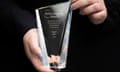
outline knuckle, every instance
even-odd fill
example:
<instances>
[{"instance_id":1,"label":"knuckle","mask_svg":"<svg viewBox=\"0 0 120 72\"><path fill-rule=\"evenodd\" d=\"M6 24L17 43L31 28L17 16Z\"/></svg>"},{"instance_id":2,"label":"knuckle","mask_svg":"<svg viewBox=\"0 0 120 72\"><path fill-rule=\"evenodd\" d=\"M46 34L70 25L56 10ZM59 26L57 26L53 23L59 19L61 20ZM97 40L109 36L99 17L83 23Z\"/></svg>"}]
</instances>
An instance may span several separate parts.
<instances>
[{"instance_id":1,"label":"knuckle","mask_svg":"<svg viewBox=\"0 0 120 72\"><path fill-rule=\"evenodd\" d=\"M104 9L99 15L99 17L104 19L105 18L107 17L107 13Z\"/></svg>"},{"instance_id":2,"label":"knuckle","mask_svg":"<svg viewBox=\"0 0 120 72\"><path fill-rule=\"evenodd\" d=\"M95 3L93 8L96 12L101 11L104 9L103 5L102 5L99 3Z\"/></svg>"},{"instance_id":3,"label":"knuckle","mask_svg":"<svg viewBox=\"0 0 120 72\"><path fill-rule=\"evenodd\" d=\"M92 15L92 19L97 25L97 23L101 23L104 22L105 18L106 20L107 15L106 11L103 11L100 13Z\"/></svg>"},{"instance_id":4,"label":"knuckle","mask_svg":"<svg viewBox=\"0 0 120 72\"><path fill-rule=\"evenodd\" d=\"M93 4L94 2L94 0L88 0L88 4Z\"/></svg>"}]
</instances>

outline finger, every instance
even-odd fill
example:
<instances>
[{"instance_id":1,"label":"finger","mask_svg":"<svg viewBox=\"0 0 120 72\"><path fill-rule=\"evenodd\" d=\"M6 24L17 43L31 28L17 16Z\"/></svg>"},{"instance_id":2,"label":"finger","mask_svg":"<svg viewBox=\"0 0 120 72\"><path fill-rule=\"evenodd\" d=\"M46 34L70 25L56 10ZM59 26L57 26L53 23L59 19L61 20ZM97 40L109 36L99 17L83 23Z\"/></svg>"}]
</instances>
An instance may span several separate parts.
<instances>
[{"instance_id":1,"label":"finger","mask_svg":"<svg viewBox=\"0 0 120 72\"><path fill-rule=\"evenodd\" d=\"M37 70L41 72L54 72L54 71L48 68L43 66L41 62L42 62L40 58L38 58L35 54L31 53L30 48L28 47L25 49L27 50L27 54L29 58L33 65L36 69Z\"/></svg>"},{"instance_id":2,"label":"finger","mask_svg":"<svg viewBox=\"0 0 120 72\"><path fill-rule=\"evenodd\" d=\"M71 0L72 4L73 3L75 2L79 0Z\"/></svg>"},{"instance_id":3,"label":"finger","mask_svg":"<svg viewBox=\"0 0 120 72\"><path fill-rule=\"evenodd\" d=\"M48 57L48 60L50 64L53 63L53 59L52 61L51 57Z\"/></svg>"},{"instance_id":4,"label":"finger","mask_svg":"<svg viewBox=\"0 0 120 72\"><path fill-rule=\"evenodd\" d=\"M60 59L60 56L52 55L51 54L51 58L53 62L59 63Z\"/></svg>"},{"instance_id":5,"label":"finger","mask_svg":"<svg viewBox=\"0 0 120 72\"><path fill-rule=\"evenodd\" d=\"M43 72L54 72L54 70L52 70L49 68L42 66L40 59L36 57L35 59L33 56L32 61L32 62L34 66L38 71Z\"/></svg>"},{"instance_id":6,"label":"finger","mask_svg":"<svg viewBox=\"0 0 120 72\"><path fill-rule=\"evenodd\" d=\"M33 29L29 31L24 38L24 42L25 50L27 56L33 65L38 71L43 72L54 72L54 71L50 69L43 66L41 62L42 62L40 58L41 52L39 45L38 39L36 38L38 38L37 31L34 29Z\"/></svg>"},{"instance_id":7,"label":"finger","mask_svg":"<svg viewBox=\"0 0 120 72\"><path fill-rule=\"evenodd\" d=\"M107 16L107 12L108 11L104 10L103 11L89 15L89 19L95 24L99 24L105 21L105 20Z\"/></svg>"},{"instance_id":8,"label":"finger","mask_svg":"<svg viewBox=\"0 0 120 72\"><path fill-rule=\"evenodd\" d=\"M41 72L54 72L54 71L50 69L43 66L41 62L42 62L42 55L39 45L38 47L38 42L37 41L31 44L35 45L32 47L33 46L29 47L29 48L31 55L31 59L32 63L37 70ZM37 44L36 45L36 43L37 43Z\"/></svg>"},{"instance_id":9,"label":"finger","mask_svg":"<svg viewBox=\"0 0 120 72\"><path fill-rule=\"evenodd\" d=\"M60 56L56 56L55 58L55 62L59 63L60 61Z\"/></svg>"},{"instance_id":10,"label":"finger","mask_svg":"<svg viewBox=\"0 0 120 72\"><path fill-rule=\"evenodd\" d=\"M100 4L102 3L95 3L91 5L84 8L80 10L80 14L85 15L93 14L94 13L102 11L104 9L103 5Z\"/></svg>"},{"instance_id":11,"label":"finger","mask_svg":"<svg viewBox=\"0 0 120 72\"><path fill-rule=\"evenodd\" d=\"M38 35L37 30L38 29L32 29L28 31L25 35L23 41L24 39L24 46L29 46L31 52L34 53L41 53L41 51L39 47Z\"/></svg>"},{"instance_id":12,"label":"finger","mask_svg":"<svg viewBox=\"0 0 120 72\"><path fill-rule=\"evenodd\" d=\"M56 60L55 55L51 55L51 58L53 62L55 62L55 58Z\"/></svg>"},{"instance_id":13,"label":"finger","mask_svg":"<svg viewBox=\"0 0 120 72\"><path fill-rule=\"evenodd\" d=\"M72 8L73 10L78 9L80 9L92 4L96 2L93 0L78 0L72 4Z\"/></svg>"},{"instance_id":14,"label":"finger","mask_svg":"<svg viewBox=\"0 0 120 72\"><path fill-rule=\"evenodd\" d=\"M32 37L29 38L28 45L30 49L30 52L34 54L34 55L38 55L38 54L42 55L41 50L39 46L39 40L38 42L39 38L38 40L38 34L37 29L35 29L31 31L31 35L30 36Z\"/></svg>"}]
</instances>

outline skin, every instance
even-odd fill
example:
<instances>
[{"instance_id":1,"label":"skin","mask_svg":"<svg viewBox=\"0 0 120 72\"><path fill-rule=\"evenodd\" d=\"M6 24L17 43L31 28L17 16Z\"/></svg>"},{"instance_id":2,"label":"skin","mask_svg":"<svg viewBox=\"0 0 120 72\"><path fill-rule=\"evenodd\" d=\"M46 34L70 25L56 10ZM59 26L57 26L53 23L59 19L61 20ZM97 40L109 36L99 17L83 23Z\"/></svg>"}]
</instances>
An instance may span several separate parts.
<instances>
[{"instance_id":1,"label":"skin","mask_svg":"<svg viewBox=\"0 0 120 72\"><path fill-rule=\"evenodd\" d=\"M107 16L107 12L104 2L104 0L71 0L72 4L72 9L74 10L78 9L80 10L80 14L83 15L87 15L92 23L96 25L101 24L105 20ZM31 29L27 32L26 33L23 38L24 45L25 47L25 51L27 56L33 65L38 71L39 72L55 72L55 71L50 69L43 66L42 66L40 57L36 56L37 55L41 55L41 51L39 45L37 31L37 29ZM54 59L58 59L59 61L59 58L55 58L55 56L52 56L52 60L51 58L47 58L50 60L51 63L53 60Z\"/></svg>"},{"instance_id":2,"label":"skin","mask_svg":"<svg viewBox=\"0 0 120 72\"><path fill-rule=\"evenodd\" d=\"M100 23L104 22L105 18L106 20L107 14L107 10L105 6L104 0L72 0L72 9L74 10L79 9L80 10L80 14L83 15L87 15L93 24L102 24Z\"/></svg>"},{"instance_id":3,"label":"skin","mask_svg":"<svg viewBox=\"0 0 120 72\"><path fill-rule=\"evenodd\" d=\"M25 48L25 51L27 56L33 65L38 71L39 72L56 72L52 70L43 66L42 66L40 57L36 55L40 55L41 53L41 51L39 45L37 31L36 29L32 29L28 31L25 35L23 39L24 44Z\"/></svg>"}]
</instances>

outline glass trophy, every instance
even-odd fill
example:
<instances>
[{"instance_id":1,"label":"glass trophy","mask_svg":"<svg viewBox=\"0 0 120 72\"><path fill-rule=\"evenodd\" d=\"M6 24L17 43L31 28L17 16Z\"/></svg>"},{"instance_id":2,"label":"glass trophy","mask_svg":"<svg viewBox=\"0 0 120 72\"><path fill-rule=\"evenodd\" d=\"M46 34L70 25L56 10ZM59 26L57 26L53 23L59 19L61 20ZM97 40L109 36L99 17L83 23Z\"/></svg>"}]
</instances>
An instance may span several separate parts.
<instances>
[{"instance_id":1,"label":"glass trophy","mask_svg":"<svg viewBox=\"0 0 120 72\"><path fill-rule=\"evenodd\" d=\"M41 59L43 66L54 69L59 70L60 70L66 67L67 56L68 50L69 38L71 23L72 13L71 6L71 2L69 1L64 1L66 2L61 2L57 3L42 7L38 8L35 10L36 16L37 25L39 38L39 43L41 44L39 44L41 49L42 55L40 55L42 60Z\"/></svg>"}]
</instances>

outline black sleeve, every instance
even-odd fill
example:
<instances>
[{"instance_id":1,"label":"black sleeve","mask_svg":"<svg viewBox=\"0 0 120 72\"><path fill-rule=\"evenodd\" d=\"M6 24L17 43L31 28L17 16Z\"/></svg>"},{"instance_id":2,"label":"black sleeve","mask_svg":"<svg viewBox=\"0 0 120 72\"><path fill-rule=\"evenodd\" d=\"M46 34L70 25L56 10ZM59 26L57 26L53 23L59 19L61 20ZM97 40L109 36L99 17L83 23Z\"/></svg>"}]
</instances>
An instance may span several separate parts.
<instances>
[{"instance_id":1,"label":"black sleeve","mask_svg":"<svg viewBox=\"0 0 120 72\"><path fill-rule=\"evenodd\" d=\"M6 21L8 20L12 20L10 24L13 23L15 23L16 27L17 31L18 29L18 33L22 38L26 32L30 29L32 28L36 28L35 21L35 17L34 16L29 10L21 8L18 4L17 6L17 3L15 1L11 0L0 0L0 10L1 12L0 13L5 17Z\"/></svg>"},{"instance_id":2,"label":"black sleeve","mask_svg":"<svg viewBox=\"0 0 120 72\"><path fill-rule=\"evenodd\" d=\"M108 16L107 18L102 24L98 25L99 30L103 32L110 31L110 30L114 30L118 27L120 27L119 24L120 26L120 1L118 0L104 0L105 2L106 8L107 6Z\"/></svg>"}]
</instances>

